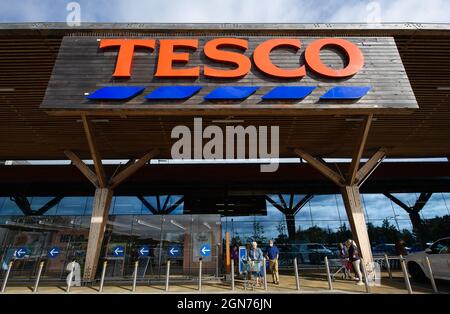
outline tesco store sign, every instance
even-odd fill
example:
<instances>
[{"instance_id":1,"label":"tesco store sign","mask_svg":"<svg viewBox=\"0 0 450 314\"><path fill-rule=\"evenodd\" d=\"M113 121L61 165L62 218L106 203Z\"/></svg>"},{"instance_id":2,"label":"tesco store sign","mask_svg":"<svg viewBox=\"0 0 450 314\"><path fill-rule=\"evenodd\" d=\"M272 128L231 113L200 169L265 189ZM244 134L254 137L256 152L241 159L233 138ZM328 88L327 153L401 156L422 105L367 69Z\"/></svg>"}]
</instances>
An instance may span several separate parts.
<instances>
[{"instance_id":1,"label":"tesco store sign","mask_svg":"<svg viewBox=\"0 0 450 314\"><path fill-rule=\"evenodd\" d=\"M305 62L311 70L325 77L334 78L345 78L355 74L364 66L364 57L359 47L347 40L338 38L325 38L313 41L305 48ZM204 56L213 62L233 64L234 69L220 69L205 65L203 67L203 76L213 78L237 78L246 76L250 71L252 64L250 58L243 53L249 49L248 40L236 38L216 38L206 42L203 48ZM201 66L188 67L190 54L186 52L177 52L177 49L182 48L194 51L199 48L199 39L160 39L155 77L163 78L190 77L200 77ZM297 51L303 45L300 39L291 38L268 39L258 45L254 50L252 54L253 63L260 71L269 76L280 78L303 78L306 74L306 64L301 64L296 68L282 68L272 62L270 55L273 50L284 47L291 48ZM135 48L140 47L155 51L157 40L151 39L101 39L99 47L102 49L116 47L118 48L117 62L113 73L113 77L130 77L132 73L132 65ZM342 69L333 69L322 62L320 56L321 49L328 46L336 47L348 58L348 64ZM187 67L181 69L172 67L174 63L186 63ZM242 51L242 53L226 50L222 48L234 48Z\"/></svg>"},{"instance_id":2,"label":"tesco store sign","mask_svg":"<svg viewBox=\"0 0 450 314\"><path fill-rule=\"evenodd\" d=\"M272 36L273 34L256 34L250 31L238 37L211 35L206 29L202 35L165 33L128 35L112 34L108 36L65 36L62 41L49 83L41 107L54 114L90 114L106 115L111 114L167 115L264 114L330 114L392 113L394 108L400 112L418 107L393 37Z\"/></svg>"}]
</instances>

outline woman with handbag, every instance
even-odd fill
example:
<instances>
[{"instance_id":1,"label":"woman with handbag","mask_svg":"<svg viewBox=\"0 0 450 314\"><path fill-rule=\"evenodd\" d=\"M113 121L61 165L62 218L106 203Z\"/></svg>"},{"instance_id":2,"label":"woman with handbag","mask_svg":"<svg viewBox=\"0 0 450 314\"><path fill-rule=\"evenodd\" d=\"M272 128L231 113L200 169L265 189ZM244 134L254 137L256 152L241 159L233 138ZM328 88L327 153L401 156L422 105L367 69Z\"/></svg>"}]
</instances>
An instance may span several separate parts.
<instances>
[{"instance_id":1,"label":"woman with handbag","mask_svg":"<svg viewBox=\"0 0 450 314\"><path fill-rule=\"evenodd\" d=\"M361 264L358 248L356 244L353 240L349 239L346 242L346 246L348 250L348 256L349 260L352 264L356 276L355 280L357 280L357 285L363 285L364 283L362 279Z\"/></svg>"}]
</instances>

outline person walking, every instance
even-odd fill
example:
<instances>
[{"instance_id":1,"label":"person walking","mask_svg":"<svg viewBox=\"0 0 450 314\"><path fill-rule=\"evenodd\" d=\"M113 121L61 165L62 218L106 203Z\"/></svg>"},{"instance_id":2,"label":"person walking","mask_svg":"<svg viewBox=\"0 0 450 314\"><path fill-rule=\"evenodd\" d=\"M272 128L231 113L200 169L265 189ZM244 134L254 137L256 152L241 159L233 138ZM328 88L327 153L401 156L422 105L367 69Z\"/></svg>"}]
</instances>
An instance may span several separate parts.
<instances>
[{"instance_id":1,"label":"person walking","mask_svg":"<svg viewBox=\"0 0 450 314\"><path fill-rule=\"evenodd\" d=\"M348 251L346 247L343 243L339 243L338 245L339 249L339 255L341 262L342 267L341 268L343 271L344 279L346 279L350 278L350 271L352 268L352 264L349 260L348 255Z\"/></svg>"},{"instance_id":2,"label":"person walking","mask_svg":"<svg viewBox=\"0 0 450 314\"><path fill-rule=\"evenodd\" d=\"M273 282L274 284L279 285L279 273L278 268L279 250L274 244L273 240L269 240L269 247L267 250L266 255L267 259L268 257L270 270L272 274Z\"/></svg>"},{"instance_id":3,"label":"person walking","mask_svg":"<svg viewBox=\"0 0 450 314\"><path fill-rule=\"evenodd\" d=\"M408 253L405 247L405 243L403 239L400 239L395 245L395 247L396 255L399 256L401 255L404 256L408 255Z\"/></svg>"},{"instance_id":4,"label":"person walking","mask_svg":"<svg viewBox=\"0 0 450 314\"><path fill-rule=\"evenodd\" d=\"M264 258L263 253L261 249L257 247L257 243L258 242L254 241L252 243L252 247L249 252L249 257L252 267L251 265L252 275L256 280L256 286L260 287L261 286L260 282L261 272L261 266L264 260Z\"/></svg>"},{"instance_id":5,"label":"person walking","mask_svg":"<svg viewBox=\"0 0 450 314\"><path fill-rule=\"evenodd\" d=\"M231 258L234 262L234 269L236 275L238 268L239 270L239 248L237 244L235 243L232 248L231 253Z\"/></svg>"},{"instance_id":6,"label":"person walking","mask_svg":"<svg viewBox=\"0 0 450 314\"><path fill-rule=\"evenodd\" d=\"M346 246L348 250L348 256L349 260L352 264L356 277L357 283L355 284L359 285L363 285L364 283L362 279L361 267L361 263L360 256L357 245L356 244L353 240L349 239L346 242Z\"/></svg>"}]
</instances>

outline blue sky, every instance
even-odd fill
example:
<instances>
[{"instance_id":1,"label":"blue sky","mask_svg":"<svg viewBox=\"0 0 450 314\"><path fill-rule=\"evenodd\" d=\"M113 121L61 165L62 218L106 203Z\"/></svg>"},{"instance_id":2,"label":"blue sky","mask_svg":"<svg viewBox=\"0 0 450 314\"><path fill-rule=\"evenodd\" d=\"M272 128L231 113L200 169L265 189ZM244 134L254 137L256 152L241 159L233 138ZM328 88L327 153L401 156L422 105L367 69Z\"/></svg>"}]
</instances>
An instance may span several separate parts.
<instances>
[{"instance_id":1,"label":"blue sky","mask_svg":"<svg viewBox=\"0 0 450 314\"><path fill-rule=\"evenodd\" d=\"M81 22L174 22L198 22L222 22L226 23L245 22L327 23L356 22L354 23L381 22L450 23L450 0L382 0L378 1L356 0L212 0L205 1L183 0L166 0L162 1L146 0L76 0L81 10ZM65 22L68 14L67 4L73 1L65 0L0 0L0 22Z\"/></svg>"}]
</instances>

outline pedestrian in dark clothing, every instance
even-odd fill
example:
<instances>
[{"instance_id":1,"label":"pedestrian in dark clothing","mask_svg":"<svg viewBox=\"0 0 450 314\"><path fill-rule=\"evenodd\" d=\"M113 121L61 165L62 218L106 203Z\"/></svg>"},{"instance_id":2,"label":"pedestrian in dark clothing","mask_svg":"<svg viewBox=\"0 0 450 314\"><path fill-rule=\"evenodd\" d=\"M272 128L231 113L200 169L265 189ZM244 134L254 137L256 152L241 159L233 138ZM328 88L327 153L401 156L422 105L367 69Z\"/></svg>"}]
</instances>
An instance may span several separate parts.
<instances>
[{"instance_id":1,"label":"pedestrian in dark clothing","mask_svg":"<svg viewBox=\"0 0 450 314\"><path fill-rule=\"evenodd\" d=\"M400 239L396 244L395 247L396 255L399 256L401 255L404 256L408 255L408 253L405 247L405 243L404 240Z\"/></svg>"},{"instance_id":2,"label":"pedestrian in dark clothing","mask_svg":"<svg viewBox=\"0 0 450 314\"><path fill-rule=\"evenodd\" d=\"M273 240L269 240L269 248L267 249L266 256L269 260L269 264L271 272L272 273L273 283L278 285L279 283L278 258L279 260L279 250L274 244Z\"/></svg>"},{"instance_id":3,"label":"pedestrian in dark clothing","mask_svg":"<svg viewBox=\"0 0 450 314\"><path fill-rule=\"evenodd\" d=\"M237 245L238 244L234 244L231 251L231 258L234 262L235 274L236 272L236 270L239 265L239 249Z\"/></svg>"},{"instance_id":4,"label":"pedestrian in dark clothing","mask_svg":"<svg viewBox=\"0 0 450 314\"><path fill-rule=\"evenodd\" d=\"M348 250L348 254L349 260L352 263L355 274L357 276L356 280L358 280L357 284L359 285L363 285L362 276L360 265L361 260L360 259L358 248L356 244L353 240L349 239L346 242L346 246Z\"/></svg>"}]
</instances>

